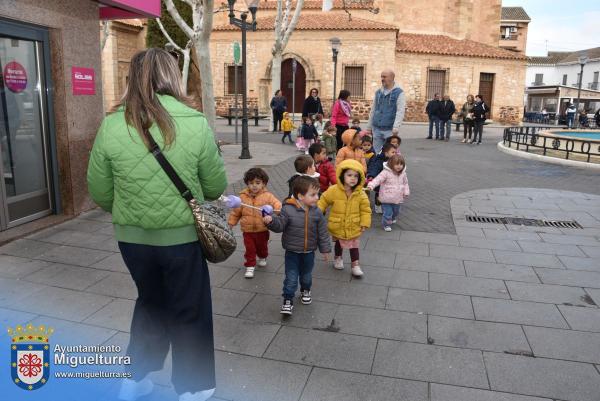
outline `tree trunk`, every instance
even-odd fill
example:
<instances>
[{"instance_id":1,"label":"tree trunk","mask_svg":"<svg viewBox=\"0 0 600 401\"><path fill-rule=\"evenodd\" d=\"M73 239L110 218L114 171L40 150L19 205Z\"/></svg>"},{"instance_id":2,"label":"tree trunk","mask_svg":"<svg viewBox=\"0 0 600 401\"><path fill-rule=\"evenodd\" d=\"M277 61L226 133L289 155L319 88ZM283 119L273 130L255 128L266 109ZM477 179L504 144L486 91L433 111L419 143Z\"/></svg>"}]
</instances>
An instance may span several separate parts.
<instances>
[{"instance_id":1,"label":"tree trunk","mask_svg":"<svg viewBox=\"0 0 600 401\"><path fill-rule=\"evenodd\" d=\"M183 51L183 55L184 59L182 70L182 81L183 91L186 96L188 93L187 89L188 85L188 81L190 64L190 49L186 47Z\"/></svg>"},{"instance_id":2,"label":"tree trunk","mask_svg":"<svg viewBox=\"0 0 600 401\"><path fill-rule=\"evenodd\" d=\"M202 96L203 112L207 119L209 125L213 131L215 131L216 111L215 106L213 81L210 56L209 41L208 40L199 39L195 44L195 48L197 56L200 75L202 83Z\"/></svg>"},{"instance_id":3,"label":"tree trunk","mask_svg":"<svg viewBox=\"0 0 600 401\"><path fill-rule=\"evenodd\" d=\"M282 51L278 51L273 54L271 70L271 97L272 97L275 92L280 89L281 83L281 73L282 55ZM271 116L269 120L270 122L270 127L274 126L273 125L273 121L274 117L271 111ZM268 99L270 103L271 98Z\"/></svg>"}]
</instances>

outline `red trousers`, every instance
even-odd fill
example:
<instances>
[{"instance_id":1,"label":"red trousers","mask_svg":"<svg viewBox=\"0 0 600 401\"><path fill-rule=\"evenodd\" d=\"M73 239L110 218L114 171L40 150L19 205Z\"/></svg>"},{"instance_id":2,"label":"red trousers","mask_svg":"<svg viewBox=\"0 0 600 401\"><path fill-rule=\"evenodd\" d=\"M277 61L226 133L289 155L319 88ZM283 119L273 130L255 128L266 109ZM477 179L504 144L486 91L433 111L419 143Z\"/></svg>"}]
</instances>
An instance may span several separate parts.
<instances>
[{"instance_id":1,"label":"red trousers","mask_svg":"<svg viewBox=\"0 0 600 401\"><path fill-rule=\"evenodd\" d=\"M244 267L252 267L256 266L256 257L263 259L268 257L268 249L269 231L264 231L255 233L247 232L243 232L243 237L245 249L246 250L244 255L245 259Z\"/></svg>"}]
</instances>

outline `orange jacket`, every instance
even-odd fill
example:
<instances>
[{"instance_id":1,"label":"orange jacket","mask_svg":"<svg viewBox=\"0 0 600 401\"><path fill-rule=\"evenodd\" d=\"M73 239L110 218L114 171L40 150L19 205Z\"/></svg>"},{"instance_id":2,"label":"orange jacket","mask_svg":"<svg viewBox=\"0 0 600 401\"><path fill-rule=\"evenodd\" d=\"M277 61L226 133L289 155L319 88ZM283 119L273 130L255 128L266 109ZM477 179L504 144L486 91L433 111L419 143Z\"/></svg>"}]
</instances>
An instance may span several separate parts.
<instances>
[{"instance_id":1,"label":"orange jacket","mask_svg":"<svg viewBox=\"0 0 600 401\"><path fill-rule=\"evenodd\" d=\"M345 146L340 149L337 154L336 159L336 166L345 160L351 159L357 161L363 165L364 172L366 175L367 167L365 156L363 151L360 147L355 149L351 148L350 144L357 132L356 130L352 129L347 129L342 135L342 140Z\"/></svg>"},{"instance_id":2,"label":"orange jacket","mask_svg":"<svg viewBox=\"0 0 600 401\"><path fill-rule=\"evenodd\" d=\"M240 221L242 232L260 232L267 231L267 229L263 222L262 211L243 206L231 210L228 221L229 225L234 226ZM254 196L251 195L248 189L244 189L240 193L241 202L259 208L265 205L271 205L275 210L279 211L281 208L281 202L272 194L265 189Z\"/></svg>"}]
</instances>

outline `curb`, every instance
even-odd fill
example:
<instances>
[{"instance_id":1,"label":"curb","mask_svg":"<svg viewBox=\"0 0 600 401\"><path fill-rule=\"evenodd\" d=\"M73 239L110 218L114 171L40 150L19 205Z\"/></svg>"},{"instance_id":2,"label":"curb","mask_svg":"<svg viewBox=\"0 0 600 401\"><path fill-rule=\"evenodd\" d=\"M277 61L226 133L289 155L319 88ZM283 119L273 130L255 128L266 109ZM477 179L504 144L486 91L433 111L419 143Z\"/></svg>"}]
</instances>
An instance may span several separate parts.
<instances>
[{"instance_id":1,"label":"curb","mask_svg":"<svg viewBox=\"0 0 600 401\"><path fill-rule=\"evenodd\" d=\"M575 167L592 170L596 170L600 171L600 164L597 164L585 162L571 160L561 159L553 157L540 155L529 153L506 147L503 143L503 141L499 141L497 145L498 149L503 152L511 155L527 159L565 166L571 167Z\"/></svg>"}]
</instances>

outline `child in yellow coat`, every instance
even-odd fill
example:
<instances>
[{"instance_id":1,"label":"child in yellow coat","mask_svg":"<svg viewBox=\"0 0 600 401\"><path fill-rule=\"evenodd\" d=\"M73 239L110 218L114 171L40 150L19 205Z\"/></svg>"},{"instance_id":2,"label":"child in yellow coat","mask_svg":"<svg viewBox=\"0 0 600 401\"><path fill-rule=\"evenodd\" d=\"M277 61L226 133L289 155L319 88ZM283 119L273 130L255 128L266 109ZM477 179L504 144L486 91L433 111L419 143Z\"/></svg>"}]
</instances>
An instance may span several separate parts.
<instances>
[{"instance_id":1,"label":"child in yellow coat","mask_svg":"<svg viewBox=\"0 0 600 401\"><path fill-rule=\"evenodd\" d=\"M281 138L282 143L285 143L285 139L288 138L290 144L291 144L295 143L292 141L291 134L292 130L296 128L296 127L293 123L293 122L290 118L289 113L285 112L283 115L283 119L281 123L281 127L283 132L282 140Z\"/></svg>"},{"instance_id":2,"label":"child in yellow coat","mask_svg":"<svg viewBox=\"0 0 600 401\"><path fill-rule=\"evenodd\" d=\"M344 268L342 257L342 249L349 249L352 265L351 272L353 276L360 278L363 274L359 262L360 235L371 226L371 211L369 199L363 189L365 182L364 170L362 164L358 161L350 159L341 162L336 167L337 184L329 187L322 195L317 205L324 213L331 207L328 223L328 229L335 242L335 253L334 268L341 270Z\"/></svg>"}]
</instances>

